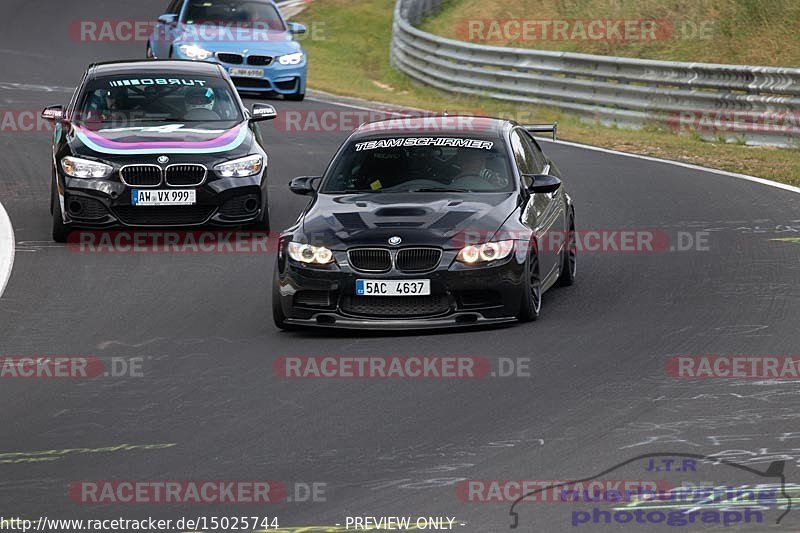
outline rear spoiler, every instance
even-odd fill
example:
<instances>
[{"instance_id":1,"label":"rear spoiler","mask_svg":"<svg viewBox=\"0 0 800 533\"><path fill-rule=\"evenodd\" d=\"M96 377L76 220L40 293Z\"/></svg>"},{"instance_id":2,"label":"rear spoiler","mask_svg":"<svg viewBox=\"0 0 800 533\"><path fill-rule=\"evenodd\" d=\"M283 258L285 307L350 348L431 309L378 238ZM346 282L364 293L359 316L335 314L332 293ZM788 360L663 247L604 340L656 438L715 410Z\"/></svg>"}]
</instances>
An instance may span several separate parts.
<instances>
[{"instance_id":1,"label":"rear spoiler","mask_svg":"<svg viewBox=\"0 0 800 533\"><path fill-rule=\"evenodd\" d=\"M532 124L524 125L523 128L529 132L533 134L540 133L552 133L552 140L556 141L557 133L557 123L553 123L551 124Z\"/></svg>"}]
</instances>

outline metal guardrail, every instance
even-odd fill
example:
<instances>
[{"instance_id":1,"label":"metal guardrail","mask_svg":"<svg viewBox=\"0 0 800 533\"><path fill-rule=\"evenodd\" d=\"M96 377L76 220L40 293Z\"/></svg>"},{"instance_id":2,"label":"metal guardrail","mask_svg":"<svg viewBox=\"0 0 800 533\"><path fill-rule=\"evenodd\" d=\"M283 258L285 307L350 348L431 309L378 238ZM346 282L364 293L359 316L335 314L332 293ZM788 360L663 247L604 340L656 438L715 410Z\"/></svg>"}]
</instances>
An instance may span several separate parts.
<instances>
[{"instance_id":1,"label":"metal guardrail","mask_svg":"<svg viewBox=\"0 0 800 533\"><path fill-rule=\"evenodd\" d=\"M275 3L281 8L296 7L304 6L310 2L307 0L282 0Z\"/></svg>"},{"instance_id":2,"label":"metal guardrail","mask_svg":"<svg viewBox=\"0 0 800 533\"><path fill-rule=\"evenodd\" d=\"M486 97L513 102L555 107L594 121L636 128L655 123L667 126L676 131L694 131L707 138L731 140L753 144L773 144L797 147L800 143L800 69L663 61L480 45L441 37L424 32L415 27L420 20L439 9L443 0L396 0L390 58L395 67L417 81L445 91Z\"/></svg>"},{"instance_id":3,"label":"metal guardrail","mask_svg":"<svg viewBox=\"0 0 800 533\"><path fill-rule=\"evenodd\" d=\"M287 18L294 16L304 9L312 0L281 0L276 2L276 4L282 11Z\"/></svg>"}]
</instances>

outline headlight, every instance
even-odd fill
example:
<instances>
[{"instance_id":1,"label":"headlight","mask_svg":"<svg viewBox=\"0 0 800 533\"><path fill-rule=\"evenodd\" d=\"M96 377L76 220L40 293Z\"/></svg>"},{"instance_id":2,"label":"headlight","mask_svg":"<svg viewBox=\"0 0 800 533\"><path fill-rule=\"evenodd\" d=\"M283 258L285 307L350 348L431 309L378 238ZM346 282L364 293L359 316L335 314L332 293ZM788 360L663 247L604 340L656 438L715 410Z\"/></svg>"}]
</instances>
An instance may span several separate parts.
<instances>
[{"instance_id":1,"label":"headlight","mask_svg":"<svg viewBox=\"0 0 800 533\"><path fill-rule=\"evenodd\" d=\"M180 52L188 58L194 60L205 60L212 56L212 52L204 49L196 45L192 44L184 44L179 47Z\"/></svg>"},{"instance_id":2,"label":"headlight","mask_svg":"<svg viewBox=\"0 0 800 533\"><path fill-rule=\"evenodd\" d=\"M481 262L486 262L503 259L509 256L513 250L514 240L506 240L504 241L490 242L478 245L472 245L462 248L459 252L456 258L460 262L468 264L475 264Z\"/></svg>"},{"instance_id":3,"label":"headlight","mask_svg":"<svg viewBox=\"0 0 800 533\"><path fill-rule=\"evenodd\" d=\"M214 169L221 177L245 177L257 174L262 170L264 161L262 156L258 155L252 155L216 165Z\"/></svg>"},{"instance_id":4,"label":"headlight","mask_svg":"<svg viewBox=\"0 0 800 533\"><path fill-rule=\"evenodd\" d=\"M311 245L294 242L290 242L288 246L288 251L289 255L293 260L304 263L311 263L324 265L330 263L334 260L332 252L328 248L311 246Z\"/></svg>"},{"instance_id":5,"label":"headlight","mask_svg":"<svg viewBox=\"0 0 800 533\"><path fill-rule=\"evenodd\" d=\"M283 65L295 65L300 64L303 60L304 56L304 52L298 52L294 53L280 56L278 58L279 63Z\"/></svg>"},{"instance_id":6,"label":"headlight","mask_svg":"<svg viewBox=\"0 0 800 533\"><path fill-rule=\"evenodd\" d=\"M109 165L89 160L68 156L61 159L61 166L64 172L71 177L80 178L107 178L112 172L114 168Z\"/></svg>"}]
</instances>

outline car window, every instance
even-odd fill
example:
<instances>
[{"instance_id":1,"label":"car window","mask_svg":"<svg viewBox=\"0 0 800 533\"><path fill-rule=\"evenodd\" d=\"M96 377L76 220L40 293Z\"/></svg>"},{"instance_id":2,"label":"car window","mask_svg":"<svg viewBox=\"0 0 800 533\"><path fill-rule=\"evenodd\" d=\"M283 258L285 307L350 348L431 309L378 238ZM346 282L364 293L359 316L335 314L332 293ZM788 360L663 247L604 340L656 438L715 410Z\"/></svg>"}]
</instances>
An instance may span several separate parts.
<instances>
[{"instance_id":1,"label":"car window","mask_svg":"<svg viewBox=\"0 0 800 533\"><path fill-rule=\"evenodd\" d=\"M255 0L189 0L185 17L186 24L257 24L272 30L285 31L286 28L275 6L267 2Z\"/></svg>"},{"instance_id":2,"label":"car window","mask_svg":"<svg viewBox=\"0 0 800 533\"><path fill-rule=\"evenodd\" d=\"M521 129L515 129L511 135L511 143L515 158L524 183L526 187L530 187L533 183L532 175L543 173L547 163L543 153L533 138L525 131Z\"/></svg>"},{"instance_id":3,"label":"car window","mask_svg":"<svg viewBox=\"0 0 800 533\"><path fill-rule=\"evenodd\" d=\"M423 137L399 137L352 141L338 156L321 187L322 193L399 192L430 192L443 189L453 191L476 192L506 192L514 190L514 179L502 144L497 141L479 138Z\"/></svg>"},{"instance_id":4,"label":"car window","mask_svg":"<svg viewBox=\"0 0 800 533\"><path fill-rule=\"evenodd\" d=\"M529 186L532 184L532 180L529 176L536 173L536 163L529 146L526 143L519 130L513 130L510 135L511 145L512 151L519 171L526 185Z\"/></svg>"},{"instance_id":5,"label":"car window","mask_svg":"<svg viewBox=\"0 0 800 533\"><path fill-rule=\"evenodd\" d=\"M536 173L543 173L545 168L547 165L547 160L535 139L526 130L523 139L528 150L535 163Z\"/></svg>"},{"instance_id":6,"label":"car window","mask_svg":"<svg viewBox=\"0 0 800 533\"><path fill-rule=\"evenodd\" d=\"M75 121L87 124L97 123L109 127L125 127L131 124L151 122L238 122L243 121L243 115L231 88L223 78L193 75L176 75L172 73L152 73L146 77L133 75L100 77L89 81L84 88L75 115Z\"/></svg>"}]
</instances>

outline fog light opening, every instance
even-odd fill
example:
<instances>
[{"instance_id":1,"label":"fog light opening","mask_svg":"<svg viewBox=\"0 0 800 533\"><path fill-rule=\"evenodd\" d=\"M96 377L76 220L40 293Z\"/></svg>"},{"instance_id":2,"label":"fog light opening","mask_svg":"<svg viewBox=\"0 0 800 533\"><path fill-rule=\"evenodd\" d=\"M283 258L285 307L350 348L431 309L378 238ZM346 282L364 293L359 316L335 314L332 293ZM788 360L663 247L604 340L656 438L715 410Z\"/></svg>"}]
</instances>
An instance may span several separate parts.
<instances>
[{"instance_id":1,"label":"fog light opening","mask_svg":"<svg viewBox=\"0 0 800 533\"><path fill-rule=\"evenodd\" d=\"M250 198L251 199L247 199L244 203L244 207L245 209L248 213L256 211L258 208L258 203L256 199Z\"/></svg>"},{"instance_id":2,"label":"fog light opening","mask_svg":"<svg viewBox=\"0 0 800 533\"><path fill-rule=\"evenodd\" d=\"M76 215L80 214L83 210L83 206L80 202L76 200L71 200L68 205L68 209L71 214Z\"/></svg>"}]
</instances>

